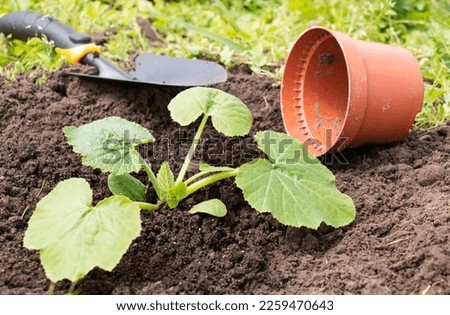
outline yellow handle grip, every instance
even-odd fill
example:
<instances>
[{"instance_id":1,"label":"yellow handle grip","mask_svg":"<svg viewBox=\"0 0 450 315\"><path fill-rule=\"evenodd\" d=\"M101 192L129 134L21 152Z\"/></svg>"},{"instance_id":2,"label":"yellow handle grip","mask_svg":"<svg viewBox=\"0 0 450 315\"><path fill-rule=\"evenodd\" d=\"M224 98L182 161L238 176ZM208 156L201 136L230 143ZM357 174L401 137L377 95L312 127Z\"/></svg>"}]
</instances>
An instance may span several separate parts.
<instances>
[{"instance_id":1,"label":"yellow handle grip","mask_svg":"<svg viewBox=\"0 0 450 315\"><path fill-rule=\"evenodd\" d=\"M94 44L94 43L91 43L87 44L81 45L71 48L64 49L62 48L55 48L55 51L60 55L65 58L72 64L78 63L82 58L88 54L93 52L100 53L100 47Z\"/></svg>"}]
</instances>

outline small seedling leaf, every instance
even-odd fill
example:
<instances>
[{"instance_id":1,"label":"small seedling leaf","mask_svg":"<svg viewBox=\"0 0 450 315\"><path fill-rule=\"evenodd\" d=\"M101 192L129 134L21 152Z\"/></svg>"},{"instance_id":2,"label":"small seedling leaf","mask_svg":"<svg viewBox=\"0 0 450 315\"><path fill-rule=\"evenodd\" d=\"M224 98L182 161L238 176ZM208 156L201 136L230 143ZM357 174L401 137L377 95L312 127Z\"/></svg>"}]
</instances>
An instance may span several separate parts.
<instances>
[{"instance_id":1,"label":"small seedling leaf","mask_svg":"<svg viewBox=\"0 0 450 315\"><path fill-rule=\"evenodd\" d=\"M355 216L355 207L350 197L338 191L335 185L334 176L314 157L306 152L302 144L297 140L285 134L268 131L258 133L256 137L259 146L268 154L270 161L265 159L258 159L240 166L236 180L236 184L243 192L245 198L258 212L269 212L278 220L284 224L297 227L317 228L323 222L334 227L344 226L352 222ZM263 139L269 140L271 144L263 144Z\"/></svg>"},{"instance_id":2,"label":"small seedling leaf","mask_svg":"<svg viewBox=\"0 0 450 315\"><path fill-rule=\"evenodd\" d=\"M164 195L167 195L167 192L173 187L175 182L173 172L171 171L169 163L166 161L164 161L161 166L157 174L157 178L161 186Z\"/></svg>"},{"instance_id":3,"label":"small seedling leaf","mask_svg":"<svg viewBox=\"0 0 450 315\"><path fill-rule=\"evenodd\" d=\"M74 151L82 155L82 160L83 164L94 168L98 168L105 172L110 172L117 175L134 172L138 172L141 168L139 154L135 149L136 146L144 143L149 143L155 140L148 130L137 124L118 117L109 117L104 119L98 120L79 127L67 126L63 130L69 144L73 146Z\"/></svg>"},{"instance_id":4,"label":"small seedling leaf","mask_svg":"<svg viewBox=\"0 0 450 315\"><path fill-rule=\"evenodd\" d=\"M250 111L244 103L236 97L220 90L212 88L200 87L195 87L183 91L173 98L168 107L171 114L172 119L183 126L188 125L194 121L203 114L210 116L215 129L227 136L242 136L248 134L252 124L252 116Z\"/></svg>"},{"instance_id":5,"label":"small seedling leaf","mask_svg":"<svg viewBox=\"0 0 450 315\"><path fill-rule=\"evenodd\" d=\"M209 214L213 216L219 217L223 217L226 215L227 211L226 207L224 203L218 199L213 199L211 200L205 201L200 203L196 205L189 211L191 214L200 213L204 213Z\"/></svg>"},{"instance_id":6,"label":"small seedling leaf","mask_svg":"<svg viewBox=\"0 0 450 315\"><path fill-rule=\"evenodd\" d=\"M140 208L125 196L113 196L99 202L95 207L91 205L92 199L92 192L88 184L84 179L72 178L59 183L54 189L37 204L36 209L31 218L24 239L24 244L26 248L39 250L41 261L47 276L53 283L63 279L68 279L73 282L82 278L95 267L110 271L116 266L132 242L141 232Z\"/></svg>"},{"instance_id":7,"label":"small seedling leaf","mask_svg":"<svg viewBox=\"0 0 450 315\"><path fill-rule=\"evenodd\" d=\"M187 193L187 187L185 183L183 182L179 182L170 188L167 194L167 203L172 209L177 207L180 201L181 201L186 197Z\"/></svg>"},{"instance_id":8,"label":"small seedling leaf","mask_svg":"<svg viewBox=\"0 0 450 315\"><path fill-rule=\"evenodd\" d=\"M145 201L145 185L140 181L134 177L129 174L125 174L119 175L110 174L108 178L108 186L111 192L115 195L120 195L128 197L130 200L135 201L141 202Z\"/></svg>"}]
</instances>

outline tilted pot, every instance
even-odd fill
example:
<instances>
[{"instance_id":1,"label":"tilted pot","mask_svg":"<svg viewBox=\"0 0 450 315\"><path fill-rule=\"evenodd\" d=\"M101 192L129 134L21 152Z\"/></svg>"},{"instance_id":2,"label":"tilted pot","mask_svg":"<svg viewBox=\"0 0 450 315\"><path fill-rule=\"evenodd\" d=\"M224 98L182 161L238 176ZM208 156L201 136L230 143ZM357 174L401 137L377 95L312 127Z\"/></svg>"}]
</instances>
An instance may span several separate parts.
<instances>
[{"instance_id":1,"label":"tilted pot","mask_svg":"<svg viewBox=\"0 0 450 315\"><path fill-rule=\"evenodd\" d=\"M400 141L408 135L417 113L421 110L424 92L423 80L419 66L414 56L406 49L370 42L355 40L342 33L319 27L313 27L304 32L295 43L286 61L281 88L281 107L285 129L291 135L303 142L310 152L317 156L368 143L386 143Z\"/></svg>"}]
</instances>

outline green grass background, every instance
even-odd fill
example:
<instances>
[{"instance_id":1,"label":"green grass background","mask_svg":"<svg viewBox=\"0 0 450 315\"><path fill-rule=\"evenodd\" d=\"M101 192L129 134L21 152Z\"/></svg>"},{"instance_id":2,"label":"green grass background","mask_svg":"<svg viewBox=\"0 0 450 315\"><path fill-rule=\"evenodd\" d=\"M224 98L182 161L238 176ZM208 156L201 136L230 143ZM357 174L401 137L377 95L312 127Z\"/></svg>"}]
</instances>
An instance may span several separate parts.
<instances>
[{"instance_id":1,"label":"green grass background","mask_svg":"<svg viewBox=\"0 0 450 315\"><path fill-rule=\"evenodd\" d=\"M450 3L446 0L415 1L411 0L383 1L327 0L244 0L202 1L198 0L160 1L127 0L109 1L66 0L54 1L18 0L10 1L0 0L0 15L17 10L33 10L53 16L82 32L88 33L102 31L108 35L108 41L102 48L102 54L124 67L129 61L129 55L146 51L190 58L202 57L217 60L229 67L246 63L255 73L271 76L279 80L281 76L282 66L290 47L298 36L309 26L319 25L343 32L356 39L369 40L408 48L416 57L421 67L425 82L425 97L423 110L416 118L415 127L421 129L435 126L450 119ZM3 75L10 78L21 72L33 73L40 69L49 70L57 68L63 61L53 51L51 43L33 38L26 43L8 39L0 35L0 70ZM150 21L153 28L159 35L159 43L151 45L136 22L138 16Z\"/></svg>"}]
</instances>

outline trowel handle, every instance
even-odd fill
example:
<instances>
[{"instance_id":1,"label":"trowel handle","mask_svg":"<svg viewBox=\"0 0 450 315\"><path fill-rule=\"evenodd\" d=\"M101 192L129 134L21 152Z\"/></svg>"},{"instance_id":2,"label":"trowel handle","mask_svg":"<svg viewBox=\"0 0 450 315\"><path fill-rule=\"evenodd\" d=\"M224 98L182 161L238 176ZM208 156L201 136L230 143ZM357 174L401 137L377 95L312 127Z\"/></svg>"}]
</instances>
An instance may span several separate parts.
<instances>
[{"instance_id":1,"label":"trowel handle","mask_svg":"<svg viewBox=\"0 0 450 315\"><path fill-rule=\"evenodd\" d=\"M44 35L56 45L55 51L67 59L70 63L75 63L79 62L96 67L100 76L111 78L126 80L131 80L135 79L107 60L99 56L100 48L93 43L90 36L77 32L69 26L47 15L33 12L22 11L20 12L12 12L0 18L0 32L6 35L10 35L14 38L22 40L27 40L28 38L37 37L42 38Z\"/></svg>"},{"instance_id":2,"label":"trowel handle","mask_svg":"<svg viewBox=\"0 0 450 315\"><path fill-rule=\"evenodd\" d=\"M34 37L42 38L44 34L49 40L54 42L56 47L63 48L71 48L79 46L79 45L91 43L91 37L87 35L77 32L70 27L53 18L43 14L25 11L15 12L7 14L0 19L0 33L7 35L11 34L13 38L24 40Z\"/></svg>"}]
</instances>

